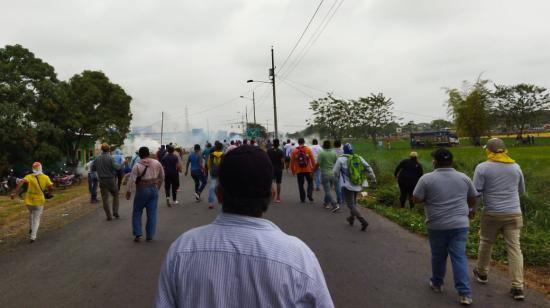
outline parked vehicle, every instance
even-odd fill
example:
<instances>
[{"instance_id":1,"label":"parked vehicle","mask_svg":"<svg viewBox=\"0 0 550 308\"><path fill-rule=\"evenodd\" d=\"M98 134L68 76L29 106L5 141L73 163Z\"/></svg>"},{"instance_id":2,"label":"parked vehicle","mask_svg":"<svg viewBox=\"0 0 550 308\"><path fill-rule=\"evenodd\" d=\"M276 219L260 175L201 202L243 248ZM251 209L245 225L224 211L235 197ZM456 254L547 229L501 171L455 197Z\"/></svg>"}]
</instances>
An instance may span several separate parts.
<instances>
[{"instance_id":1,"label":"parked vehicle","mask_svg":"<svg viewBox=\"0 0 550 308\"><path fill-rule=\"evenodd\" d=\"M6 179L7 180L2 180L0 183L0 195L7 195L10 190L9 186L8 185L8 180Z\"/></svg>"},{"instance_id":2,"label":"parked vehicle","mask_svg":"<svg viewBox=\"0 0 550 308\"><path fill-rule=\"evenodd\" d=\"M441 146L451 146L459 144L459 140L458 136L454 133L449 131L430 131L428 132L419 132L410 134L410 143L412 148L420 147Z\"/></svg>"},{"instance_id":3,"label":"parked vehicle","mask_svg":"<svg viewBox=\"0 0 550 308\"><path fill-rule=\"evenodd\" d=\"M61 187L65 188L70 186L74 184L75 185L79 185L81 182L81 176L78 174L67 171L63 171L63 173L58 175L56 175L53 171L51 176L52 181L56 187Z\"/></svg>"}]
</instances>

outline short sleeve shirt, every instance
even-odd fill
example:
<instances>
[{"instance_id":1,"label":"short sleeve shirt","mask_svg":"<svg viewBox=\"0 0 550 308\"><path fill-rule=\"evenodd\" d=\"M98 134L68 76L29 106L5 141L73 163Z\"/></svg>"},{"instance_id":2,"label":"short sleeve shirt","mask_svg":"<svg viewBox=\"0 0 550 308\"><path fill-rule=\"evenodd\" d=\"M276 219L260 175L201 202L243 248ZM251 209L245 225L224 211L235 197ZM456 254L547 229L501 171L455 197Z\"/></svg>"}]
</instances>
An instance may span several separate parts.
<instances>
[{"instance_id":1,"label":"short sleeve shirt","mask_svg":"<svg viewBox=\"0 0 550 308\"><path fill-rule=\"evenodd\" d=\"M284 157L283 151L281 149L277 148L272 148L267 151L267 153L270 159L274 169L278 170L282 170L283 168L282 160Z\"/></svg>"},{"instance_id":2,"label":"short sleeve shirt","mask_svg":"<svg viewBox=\"0 0 550 308\"><path fill-rule=\"evenodd\" d=\"M414 197L425 200L425 204L426 224L428 229L444 230L470 227L468 218L469 210L467 200L468 197L477 197L477 192L471 180L466 175L451 168L439 168L422 176L419 180L413 193Z\"/></svg>"},{"instance_id":3,"label":"short sleeve shirt","mask_svg":"<svg viewBox=\"0 0 550 308\"><path fill-rule=\"evenodd\" d=\"M30 174L26 176L25 175L24 179L28 184L28 188L25 194L24 200L26 205L37 206L43 206L46 200L43 193L43 190L46 190L48 187L53 185L52 181L47 175L43 174L36 176L34 174ZM38 180L40 182L40 186L39 184Z\"/></svg>"}]
</instances>

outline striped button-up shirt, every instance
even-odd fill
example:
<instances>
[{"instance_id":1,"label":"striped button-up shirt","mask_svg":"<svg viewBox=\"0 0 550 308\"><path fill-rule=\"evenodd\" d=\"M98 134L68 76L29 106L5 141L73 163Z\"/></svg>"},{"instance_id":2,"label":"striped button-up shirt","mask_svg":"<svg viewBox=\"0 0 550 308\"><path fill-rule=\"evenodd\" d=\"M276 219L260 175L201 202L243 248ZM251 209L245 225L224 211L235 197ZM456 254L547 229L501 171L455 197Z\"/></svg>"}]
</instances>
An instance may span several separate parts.
<instances>
[{"instance_id":1,"label":"striped button-up shirt","mask_svg":"<svg viewBox=\"0 0 550 308\"><path fill-rule=\"evenodd\" d=\"M265 219L223 213L211 224L193 229L180 236L171 246L161 269L157 294L155 303L155 307L313 307L333 307L333 303L317 258L307 245L297 238L284 233L273 223Z\"/></svg>"}]
</instances>

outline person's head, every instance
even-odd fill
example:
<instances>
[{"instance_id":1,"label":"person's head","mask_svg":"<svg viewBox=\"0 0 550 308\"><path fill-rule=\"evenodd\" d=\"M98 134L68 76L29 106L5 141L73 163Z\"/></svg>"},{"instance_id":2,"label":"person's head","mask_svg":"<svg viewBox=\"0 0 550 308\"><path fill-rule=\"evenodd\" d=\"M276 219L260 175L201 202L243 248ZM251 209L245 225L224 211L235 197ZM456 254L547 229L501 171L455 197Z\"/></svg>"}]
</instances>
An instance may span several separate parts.
<instances>
[{"instance_id":1,"label":"person's head","mask_svg":"<svg viewBox=\"0 0 550 308\"><path fill-rule=\"evenodd\" d=\"M287 144L292 142L291 141L290 139L289 139L288 138L286 142Z\"/></svg>"},{"instance_id":2,"label":"person's head","mask_svg":"<svg viewBox=\"0 0 550 308\"><path fill-rule=\"evenodd\" d=\"M334 148L340 148L341 146L341 141L339 140L335 140L334 143Z\"/></svg>"},{"instance_id":3,"label":"person's head","mask_svg":"<svg viewBox=\"0 0 550 308\"><path fill-rule=\"evenodd\" d=\"M324 140L323 143L322 148L325 149L330 149L331 147L331 142L328 140Z\"/></svg>"},{"instance_id":4,"label":"person's head","mask_svg":"<svg viewBox=\"0 0 550 308\"><path fill-rule=\"evenodd\" d=\"M168 153L172 154L174 151L174 147L172 145L168 145L166 149Z\"/></svg>"},{"instance_id":5,"label":"person's head","mask_svg":"<svg viewBox=\"0 0 550 308\"><path fill-rule=\"evenodd\" d=\"M144 146L139 148L138 152L140 159L144 159L149 157L150 155L149 148Z\"/></svg>"},{"instance_id":6,"label":"person's head","mask_svg":"<svg viewBox=\"0 0 550 308\"><path fill-rule=\"evenodd\" d=\"M233 140L231 140L230 143L230 145L235 145L235 141Z\"/></svg>"},{"instance_id":7,"label":"person's head","mask_svg":"<svg viewBox=\"0 0 550 308\"><path fill-rule=\"evenodd\" d=\"M206 144L206 148L211 148L212 146L208 141Z\"/></svg>"},{"instance_id":8,"label":"person's head","mask_svg":"<svg viewBox=\"0 0 550 308\"><path fill-rule=\"evenodd\" d=\"M223 149L223 144L221 142L217 141L216 141L214 146L214 150L217 151L222 151Z\"/></svg>"},{"instance_id":9,"label":"person's head","mask_svg":"<svg viewBox=\"0 0 550 308\"><path fill-rule=\"evenodd\" d=\"M34 162L32 165L32 172L35 176L36 175L42 174L42 166L40 162Z\"/></svg>"},{"instance_id":10,"label":"person's head","mask_svg":"<svg viewBox=\"0 0 550 308\"><path fill-rule=\"evenodd\" d=\"M106 143L102 143L101 148L102 152L109 152L110 150L110 145Z\"/></svg>"},{"instance_id":11,"label":"person's head","mask_svg":"<svg viewBox=\"0 0 550 308\"><path fill-rule=\"evenodd\" d=\"M88 162L89 160L89 162L94 160L96 158L94 156L90 156Z\"/></svg>"},{"instance_id":12,"label":"person's head","mask_svg":"<svg viewBox=\"0 0 550 308\"><path fill-rule=\"evenodd\" d=\"M274 148L278 148L280 144L280 143L279 139L275 138L273 141L273 146Z\"/></svg>"},{"instance_id":13,"label":"person's head","mask_svg":"<svg viewBox=\"0 0 550 308\"><path fill-rule=\"evenodd\" d=\"M160 151L164 151L166 148L166 146L165 145L161 145L160 149L162 150Z\"/></svg>"},{"instance_id":14,"label":"person's head","mask_svg":"<svg viewBox=\"0 0 550 308\"><path fill-rule=\"evenodd\" d=\"M494 153L505 153L506 151L506 146L502 139L498 138L492 138L487 141L487 143L484 148L488 151Z\"/></svg>"},{"instance_id":15,"label":"person's head","mask_svg":"<svg viewBox=\"0 0 550 308\"><path fill-rule=\"evenodd\" d=\"M318 145L318 140L317 139L313 139L312 142L313 145Z\"/></svg>"},{"instance_id":16,"label":"person's head","mask_svg":"<svg viewBox=\"0 0 550 308\"><path fill-rule=\"evenodd\" d=\"M434 164L436 168L442 168L451 167L453 162L453 156L451 152L448 149L444 148L440 148L431 153L434 160Z\"/></svg>"},{"instance_id":17,"label":"person's head","mask_svg":"<svg viewBox=\"0 0 550 308\"><path fill-rule=\"evenodd\" d=\"M351 143L347 143L345 144L344 145L343 150L344 154L353 154L353 148Z\"/></svg>"},{"instance_id":18,"label":"person's head","mask_svg":"<svg viewBox=\"0 0 550 308\"><path fill-rule=\"evenodd\" d=\"M261 217L267 210L272 198L272 186L273 168L270 160L266 153L259 148L245 145L228 152L222 159L219 169L219 183L216 189L217 196L221 203L223 212L255 217Z\"/></svg>"},{"instance_id":19,"label":"person's head","mask_svg":"<svg viewBox=\"0 0 550 308\"><path fill-rule=\"evenodd\" d=\"M194 151L196 152L200 152L201 148L199 144L195 144L194 147Z\"/></svg>"},{"instance_id":20,"label":"person's head","mask_svg":"<svg viewBox=\"0 0 550 308\"><path fill-rule=\"evenodd\" d=\"M409 155L410 159L415 160L419 159L418 158L418 153L414 151L411 151Z\"/></svg>"},{"instance_id":21,"label":"person's head","mask_svg":"<svg viewBox=\"0 0 550 308\"><path fill-rule=\"evenodd\" d=\"M298 140L298 144L300 145L304 145L305 143L305 142L304 138L300 137Z\"/></svg>"}]
</instances>

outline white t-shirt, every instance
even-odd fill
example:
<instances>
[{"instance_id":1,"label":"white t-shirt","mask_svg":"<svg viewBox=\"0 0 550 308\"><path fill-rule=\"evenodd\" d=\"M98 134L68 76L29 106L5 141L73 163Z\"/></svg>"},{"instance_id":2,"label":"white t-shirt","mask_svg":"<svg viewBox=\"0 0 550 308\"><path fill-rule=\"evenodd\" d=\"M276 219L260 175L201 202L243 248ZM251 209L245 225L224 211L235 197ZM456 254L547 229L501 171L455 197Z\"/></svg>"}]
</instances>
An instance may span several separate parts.
<instances>
[{"instance_id":1,"label":"white t-shirt","mask_svg":"<svg viewBox=\"0 0 550 308\"><path fill-rule=\"evenodd\" d=\"M316 161L318 160L318 156L323 150L321 146L317 145L312 145L311 148L312 151Z\"/></svg>"}]
</instances>

